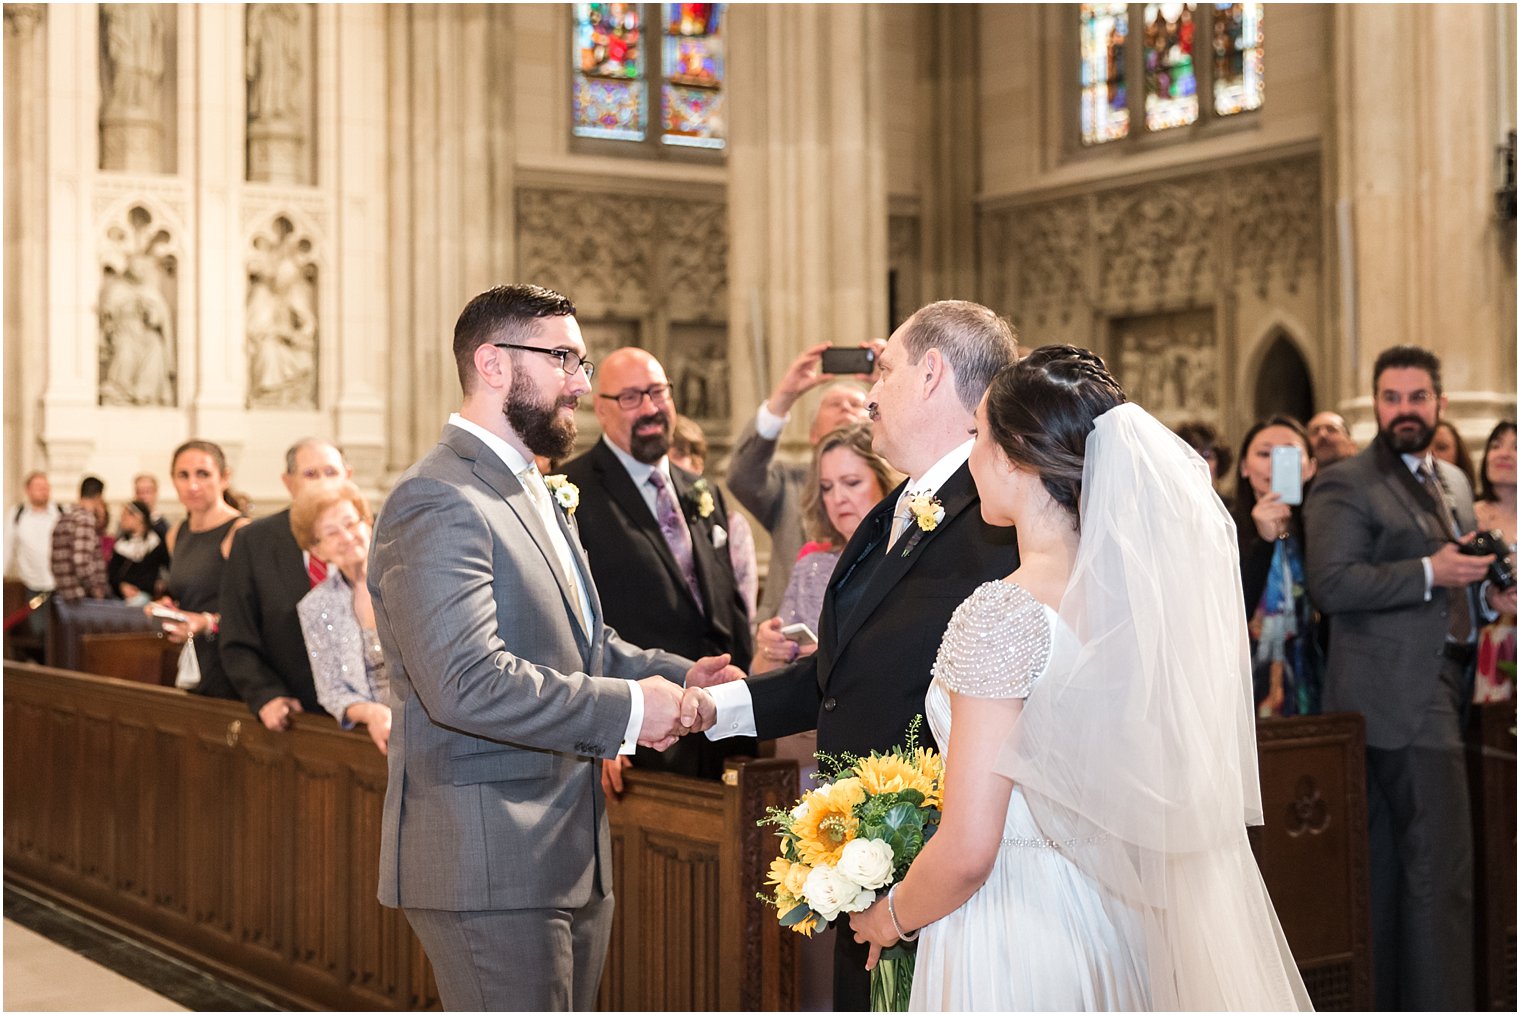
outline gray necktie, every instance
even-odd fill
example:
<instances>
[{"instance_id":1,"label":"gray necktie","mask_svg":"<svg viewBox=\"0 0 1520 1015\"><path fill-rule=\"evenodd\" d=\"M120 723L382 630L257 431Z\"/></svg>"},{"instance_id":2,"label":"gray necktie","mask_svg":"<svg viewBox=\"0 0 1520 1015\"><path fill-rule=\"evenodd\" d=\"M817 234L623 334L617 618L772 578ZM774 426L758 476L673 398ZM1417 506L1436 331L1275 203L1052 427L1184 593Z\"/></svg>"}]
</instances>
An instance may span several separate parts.
<instances>
[{"instance_id":1,"label":"gray necktie","mask_svg":"<svg viewBox=\"0 0 1520 1015\"><path fill-rule=\"evenodd\" d=\"M898 499L893 516L892 526L888 543L888 553L893 545L894 546L905 531L912 517L909 501L914 494L908 486L904 488Z\"/></svg>"},{"instance_id":2,"label":"gray necktie","mask_svg":"<svg viewBox=\"0 0 1520 1015\"><path fill-rule=\"evenodd\" d=\"M1472 641L1473 631L1469 587L1449 589L1449 624L1448 637L1460 644L1468 644ZM1426 460L1417 471L1420 481L1436 503L1439 515L1444 519L1449 533L1455 536L1460 534L1460 527L1457 523L1452 505L1432 463Z\"/></svg>"}]
</instances>

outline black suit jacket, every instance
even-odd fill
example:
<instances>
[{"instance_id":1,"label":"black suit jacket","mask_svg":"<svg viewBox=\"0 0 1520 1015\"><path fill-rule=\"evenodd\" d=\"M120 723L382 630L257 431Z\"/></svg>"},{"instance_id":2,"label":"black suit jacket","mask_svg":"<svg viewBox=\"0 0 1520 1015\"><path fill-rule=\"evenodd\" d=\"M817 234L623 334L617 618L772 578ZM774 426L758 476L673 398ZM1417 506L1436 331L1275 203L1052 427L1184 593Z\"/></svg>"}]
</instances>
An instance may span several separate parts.
<instances>
[{"instance_id":1,"label":"black suit jacket","mask_svg":"<svg viewBox=\"0 0 1520 1015\"><path fill-rule=\"evenodd\" d=\"M291 531L288 510L249 524L236 534L223 572L220 591L221 627L217 639L221 660L229 681L256 716L263 705L277 696L297 697L306 713L326 714L318 702L296 606L311 586L302 553Z\"/></svg>"},{"instance_id":2,"label":"black suit jacket","mask_svg":"<svg viewBox=\"0 0 1520 1015\"><path fill-rule=\"evenodd\" d=\"M823 603L818 652L786 667L749 680L758 734L767 739L816 728L820 752L864 754L902 743L912 719L923 714L934 660L953 611L982 583L1003 578L1017 566L1018 556L1014 528L990 526L982 520L978 496L967 465L962 465L937 492L946 516L933 531L923 532L911 523L889 552L885 547L901 485L884 498L863 521L841 555ZM919 741L928 746L934 741L925 723Z\"/></svg>"},{"instance_id":3,"label":"black suit jacket","mask_svg":"<svg viewBox=\"0 0 1520 1015\"><path fill-rule=\"evenodd\" d=\"M694 567L706 612L695 602L653 514L624 465L601 439L589 451L566 464L563 474L579 488L580 498L575 517L609 626L626 640L646 648L658 648L693 659L728 652L736 665L746 667L754 652L747 611L734 574L726 545L714 546L715 536L729 516L720 490L709 482L714 508L704 519L698 512L699 497L691 490L700 478L671 464L672 488L692 536ZM702 737L689 737L664 754L640 749L638 765L713 778L721 775L723 758L735 754L754 754L754 740L711 742Z\"/></svg>"}]
</instances>

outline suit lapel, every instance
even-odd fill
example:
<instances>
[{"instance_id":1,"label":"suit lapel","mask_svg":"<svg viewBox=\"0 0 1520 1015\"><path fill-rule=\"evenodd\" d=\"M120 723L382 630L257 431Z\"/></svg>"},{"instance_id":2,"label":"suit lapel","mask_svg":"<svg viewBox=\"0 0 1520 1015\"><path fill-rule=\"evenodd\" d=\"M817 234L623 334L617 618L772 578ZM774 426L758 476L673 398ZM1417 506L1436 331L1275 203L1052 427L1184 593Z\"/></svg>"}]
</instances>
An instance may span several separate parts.
<instances>
[{"instance_id":1,"label":"suit lapel","mask_svg":"<svg viewBox=\"0 0 1520 1015\"><path fill-rule=\"evenodd\" d=\"M647 540L661 561L675 585L690 601L690 594L683 575L648 504L623 465L600 440L593 448L592 465L609 497L619 508L633 530ZM677 506L680 511L680 499L677 495Z\"/></svg>"},{"instance_id":2,"label":"suit lapel","mask_svg":"<svg viewBox=\"0 0 1520 1015\"><path fill-rule=\"evenodd\" d=\"M500 458L477 438L465 431L451 426L446 428L444 441L462 458L472 461L474 474L500 497L517 518L558 583L571 626L585 637L589 634L582 630L574 598L576 593L572 577L565 572L550 543L549 535L529 495L516 475L511 472Z\"/></svg>"},{"instance_id":3,"label":"suit lapel","mask_svg":"<svg viewBox=\"0 0 1520 1015\"><path fill-rule=\"evenodd\" d=\"M820 684L824 683L841 646L838 594L850 581L865 581L863 569L870 555L883 553L882 544L889 534L891 513L905 481L874 507L862 522L840 555L826 592L820 618L818 668Z\"/></svg>"},{"instance_id":4,"label":"suit lapel","mask_svg":"<svg viewBox=\"0 0 1520 1015\"><path fill-rule=\"evenodd\" d=\"M893 588L930 549L935 538L963 511L976 500L976 491L967 464L963 464L939 489L937 496L946 513L937 527L930 531L920 530L911 520L905 533L889 550L885 559L873 570L860 598L846 616L839 618L838 644L847 644L849 640ZM896 502L895 495L886 506L888 520ZM877 547L870 552L883 552Z\"/></svg>"},{"instance_id":5,"label":"suit lapel","mask_svg":"<svg viewBox=\"0 0 1520 1015\"><path fill-rule=\"evenodd\" d=\"M1374 437L1374 463L1382 481L1394 498L1408 513L1411 521L1431 543L1433 549L1450 540L1443 509L1437 505L1428 491L1413 475L1401 457L1383 443L1381 437Z\"/></svg>"},{"instance_id":6,"label":"suit lapel","mask_svg":"<svg viewBox=\"0 0 1520 1015\"><path fill-rule=\"evenodd\" d=\"M672 465L670 471L675 495L692 540L694 564L698 584L706 606L705 612L715 632L726 642L732 633L725 621L727 610L718 608L729 600L734 583L728 581L726 589L722 579L725 568L732 570L726 559L727 551L719 549L712 544L714 527L725 520L718 517L717 496L713 494L714 512L706 519L695 518L690 506L698 499L692 492L692 485L698 477Z\"/></svg>"}]
</instances>

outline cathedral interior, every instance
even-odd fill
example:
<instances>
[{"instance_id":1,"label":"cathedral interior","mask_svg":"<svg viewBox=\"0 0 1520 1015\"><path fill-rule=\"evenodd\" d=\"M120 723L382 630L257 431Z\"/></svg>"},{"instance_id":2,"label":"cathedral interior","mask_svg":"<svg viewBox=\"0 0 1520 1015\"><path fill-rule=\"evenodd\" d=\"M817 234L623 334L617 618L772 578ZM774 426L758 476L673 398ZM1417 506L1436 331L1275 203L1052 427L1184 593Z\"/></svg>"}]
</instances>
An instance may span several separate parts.
<instances>
[{"instance_id":1,"label":"cathedral interior","mask_svg":"<svg viewBox=\"0 0 1520 1015\"><path fill-rule=\"evenodd\" d=\"M218 442L256 515L280 509L286 447L309 435L336 441L377 509L397 477L432 446L461 395L449 345L456 317L471 296L503 282L535 282L571 297L593 361L629 344L652 351L667 368L677 409L705 428L717 477L736 436L801 349L884 339L918 307L941 298L980 301L1010 319L1024 348L1065 342L1099 351L1133 399L1167 424L1205 420L1231 445L1259 418L1337 410L1361 445L1376 431L1371 369L1382 348L1423 345L1443 358L1447 416L1473 447L1516 406L1516 7L1506 4L4 4L4 498L18 504L25 475L40 469L67 502L84 474L101 477L114 513L140 472L168 478L171 449L192 437ZM781 454L805 462L814 395L791 414ZM580 447L599 433L587 399L580 410ZM297 996L396 1001L378 986L374 994ZM1509 998L1513 1001L1513 914L1509 914ZM398 1005L430 1003L418 987Z\"/></svg>"}]
</instances>

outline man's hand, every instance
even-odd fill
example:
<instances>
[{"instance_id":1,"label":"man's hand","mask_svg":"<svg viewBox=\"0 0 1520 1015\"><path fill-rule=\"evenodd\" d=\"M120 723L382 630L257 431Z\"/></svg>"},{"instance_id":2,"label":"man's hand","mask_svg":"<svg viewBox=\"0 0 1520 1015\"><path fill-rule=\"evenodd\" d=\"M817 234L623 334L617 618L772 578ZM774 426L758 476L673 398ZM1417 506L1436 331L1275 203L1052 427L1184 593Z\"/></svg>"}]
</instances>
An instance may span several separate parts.
<instances>
[{"instance_id":1,"label":"man's hand","mask_svg":"<svg viewBox=\"0 0 1520 1015\"><path fill-rule=\"evenodd\" d=\"M739 667L730 664L731 655L726 654L704 657L696 661L686 674L685 686L703 688L744 678L745 674Z\"/></svg>"},{"instance_id":2,"label":"man's hand","mask_svg":"<svg viewBox=\"0 0 1520 1015\"><path fill-rule=\"evenodd\" d=\"M650 676L638 681L643 693L644 710L638 743L663 752L688 730L681 725L682 688L661 676Z\"/></svg>"},{"instance_id":3,"label":"man's hand","mask_svg":"<svg viewBox=\"0 0 1520 1015\"><path fill-rule=\"evenodd\" d=\"M303 711L301 704L296 698L284 696L271 699L260 708L258 715L264 726L271 731L283 731L289 728L291 715Z\"/></svg>"},{"instance_id":4,"label":"man's hand","mask_svg":"<svg viewBox=\"0 0 1520 1015\"><path fill-rule=\"evenodd\" d=\"M1432 569L1432 584L1437 587L1452 588L1463 588L1484 578L1490 565L1495 559L1493 555L1469 556L1462 553L1457 543L1446 543L1430 557ZM1474 534L1469 533L1460 541L1464 544L1469 542Z\"/></svg>"},{"instance_id":5,"label":"man's hand","mask_svg":"<svg viewBox=\"0 0 1520 1015\"><path fill-rule=\"evenodd\" d=\"M778 416L785 416L801 395L827 381L829 376L821 372L820 365L822 352L831 347L829 343L822 343L806 349L790 364L767 401L769 411Z\"/></svg>"},{"instance_id":6,"label":"man's hand","mask_svg":"<svg viewBox=\"0 0 1520 1015\"><path fill-rule=\"evenodd\" d=\"M688 686L683 693L680 717L682 725L690 732L699 733L710 729L716 721L717 706L710 694L701 686Z\"/></svg>"},{"instance_id":7,"label":"man's hand","mask_svg":"<svg viewBox=\"0 0 1520 1015\"><path fill-rule=\"evenodd\" d=\"M624 791L624 785L622 777L623 770L632 766L632 755L620 755L611 759L604 759L602 763L602 786L605 796L610 800L617 800Z\"/></svg>"}]
</instances>

